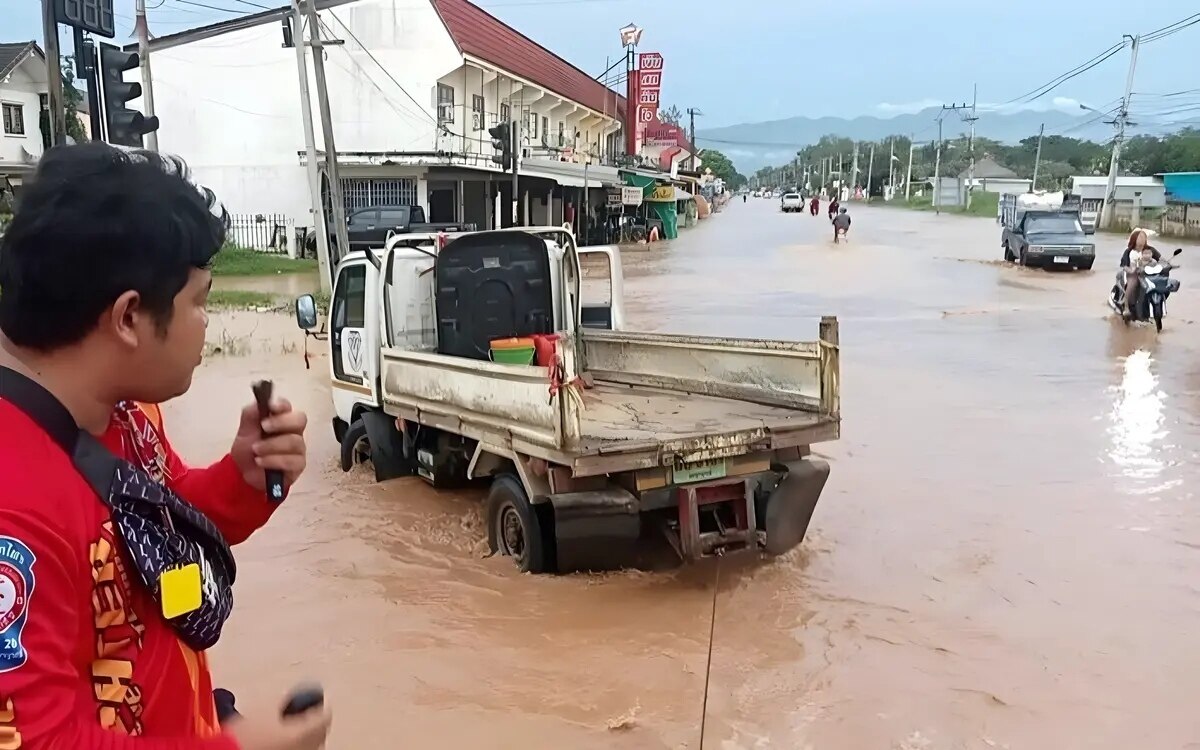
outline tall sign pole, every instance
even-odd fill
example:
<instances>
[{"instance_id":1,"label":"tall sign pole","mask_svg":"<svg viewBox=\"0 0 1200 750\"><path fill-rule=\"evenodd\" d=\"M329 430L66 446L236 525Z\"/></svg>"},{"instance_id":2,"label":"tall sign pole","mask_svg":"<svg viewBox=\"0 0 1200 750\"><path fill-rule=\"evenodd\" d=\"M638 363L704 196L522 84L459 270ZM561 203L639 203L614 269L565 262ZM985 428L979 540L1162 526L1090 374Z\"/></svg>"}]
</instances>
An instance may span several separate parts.
<instances>
[{"instance_id":1,"label":"tall sign pole","mask_svg":"<svg viewBox=\"0 0 1200 750\"><path fill-rule=\"evenodd\" d=\"M47 86L48 111L51 135L51 146L66 144L66 127L64 94L61 71L61 53L58 35L58 23L56 15L55 0L42 0L42 11L44 46L48 79Z\"/></svg>"},{"instance_id":2,"label":"tall sign pole","mask_svg":"<svg viewBox=\"0 0 1200 750\"><path fill-rule=\"evenodd\" d=\"M636 50L643 30L631 23L620 29L621 42L625 49L626 63L626 98L625 129L625 149L627 155L632 156L636 154L637 111L637 102L636 79L634 66Z\"/></svg>"}]
</instances>

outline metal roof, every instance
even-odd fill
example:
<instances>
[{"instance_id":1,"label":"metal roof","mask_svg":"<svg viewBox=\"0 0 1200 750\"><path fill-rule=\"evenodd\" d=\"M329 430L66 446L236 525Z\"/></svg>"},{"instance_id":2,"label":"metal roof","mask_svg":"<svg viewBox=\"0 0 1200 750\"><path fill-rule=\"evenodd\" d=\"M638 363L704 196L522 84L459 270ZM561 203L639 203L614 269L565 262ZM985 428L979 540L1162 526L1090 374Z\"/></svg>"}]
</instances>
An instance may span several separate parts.
<instances>
[{"instance_id":1,"label":"metal roof","mask_svg":"<svg viewBox=\"0 0 1200 750\"><path fill-rule=\"evenodd\" d=\"M435 9L461 52L492 64L502 71L518 76L567 100L579 103L599 113L607 113L621 119L625 110L625 98L614 92L588 74L466 0L432 0Z\"/></svg>"},{"instance_id":2,"label":"metal roof","mask_svg":"<svg viewBox=\"0 0 1200 750\"><path fill-rule=\"evenodd\" d=\"M0 43L0 79L5 78L31 54L36 54L44 60L44 54L34 40L29 42Z\"/></svg>"}]
</instances>

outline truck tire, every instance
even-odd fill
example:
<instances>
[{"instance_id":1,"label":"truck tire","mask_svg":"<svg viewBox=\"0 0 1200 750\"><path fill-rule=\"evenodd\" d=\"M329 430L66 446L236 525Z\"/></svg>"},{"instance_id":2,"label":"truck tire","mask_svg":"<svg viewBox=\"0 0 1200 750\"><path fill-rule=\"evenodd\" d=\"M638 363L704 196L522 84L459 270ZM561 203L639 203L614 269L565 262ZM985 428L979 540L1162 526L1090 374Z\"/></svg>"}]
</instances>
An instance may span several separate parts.
<instances>
[{"instance_id":1,"label":"truck tire","mask_svg":"<svg viewBox=\"0 0 1200 750\"><path fill-rule=\"evenodd\" d=\"M1028 267L1026 251L1023 247L1019 252L1018 261L1019 265L1023 267Z\"/></svg>"},{"instance_id":2,"label":"truck tire","mask_svg":"<svg viewBox=\"0 0 1200 750\"><path fill-rule=\"evenodd\" d=\"M367 463L370 459L370 448L365 425L361 419L356 419L345 431L341 439L340 453L341 467L344 472L350 471L354 466Z\"/></svg>"},{"instance_id":3,"label":"truck tire","mask_svg":"<svg viewBox=\"0 0 1200 750\"><path fill-rule=\"evenodd\" d=\"M348 426L341 440L340 447L341 469L348 472L355 466L370 463L374 470L376 481L383 481L412 474L412 460L404 445L403 437L392 427L390 418L379 412L364 412Z\"/></svg>"},{"instance_id":4,"label":"truck tire","mask_svg":"<svg viewBox=\"0 0 1200 750\"><path fill-rule=\"evenodd\" d=\"M521 572L536 573L552 572L554 568L552 516L538 513L531 503L520 481L510 474L502 474L495 477L485 503L485 515L488 527L488 542L492 553L512 557ZM543 518L549 522L550 528L544 528Z\"/></svg>"},{"instance_id":5,"label":"truck tire","mask_svg":"<svg viewBox=\"0 0 1200 750\"><path fill-rule=\"evenodd\" d=\"M1007 242L1003 243L1004 257L1005 262L1013 262L1017 259L1011 251Z\"/></svg>"},{"instance_id":6,"label":"truck tire","mask_svg":"<svg viewBox=\"0 0 1200 750\"><path fill-rule=\"evenodd\" d=\"M1078 265L1078 269L1086 271L1092 269L1094 262L1094 258L1082 262Z\"/></svg>"}]
</instances>

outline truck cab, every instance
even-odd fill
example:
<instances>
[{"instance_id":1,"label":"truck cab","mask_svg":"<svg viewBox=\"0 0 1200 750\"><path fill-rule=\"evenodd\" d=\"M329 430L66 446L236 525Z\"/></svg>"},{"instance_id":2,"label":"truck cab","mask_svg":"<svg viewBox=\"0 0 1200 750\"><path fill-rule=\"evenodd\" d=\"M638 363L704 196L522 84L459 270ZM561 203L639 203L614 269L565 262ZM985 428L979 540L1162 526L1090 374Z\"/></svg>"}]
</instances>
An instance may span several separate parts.
<instances>
[{"instance_id":1,"label":"truck cab","mask_svg":"<svg viewBox=\"0 0 1200 750\"><path fill-rule=\"evenodd\" d=\"M1092 269L1095 258L1095 245L1082 226L1078 200L1060 193L1046 194L1029 193L1021 195L1003 195L1000 204L1002 230L1001 243L1006 261L1029 267L1055 268L1086 270Z\"/></svg>"},{"instance_id":2,"label":"truck cab","mask_svg":"<svg viewBox=\"0 0 1200 750\"><path fill-rule=\"evenodd\" d=\"M549 332L569 329L574 316L581 327L616 330L624 327L623 277L618 248L612 245L568 250L561 227L541 227L473 234L422 233L389 236L385 248L354 251L345 257L338 266L328 313L329 365L335 410L334 431L339 442L361 411L381 407L379 350L386 348L431 352L438 351L439 333L449 339L447 346L476 358L486 358L486 338L515 335L511 320L498 320L486 310L473 310L492 324L464 336L463 306L476 298L487 304L486 297L453 289L443 290L441 320L435 317L438 299L434 269L439 249L450 242L482 243L478 268L461 270L466 284L477 276L485 287L511 289L510 299L519 304L530 288L538 286L534 275L545 269L550 280L545 310L525 310L526 315L545 315L544 327ZM486 255L495 242L496 233L508 233L519 245L520 258ZM298 305L315 310L315 302L301 297Z\"/></svg>"}]
</instances>

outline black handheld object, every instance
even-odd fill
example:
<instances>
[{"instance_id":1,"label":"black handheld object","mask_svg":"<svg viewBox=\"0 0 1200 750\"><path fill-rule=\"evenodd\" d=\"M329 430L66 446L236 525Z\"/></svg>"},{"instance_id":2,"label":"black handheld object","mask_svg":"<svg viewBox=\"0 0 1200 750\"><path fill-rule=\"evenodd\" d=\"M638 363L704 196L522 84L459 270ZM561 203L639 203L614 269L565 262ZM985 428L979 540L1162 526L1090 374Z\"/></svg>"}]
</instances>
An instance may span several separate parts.
<instances>
[{"instance_id":1,"label":"black handheld object","mask_svg":"<svg viewBox=\"0 0 1200 750\"><path fill-rule=\"evenodd\" d=\"M264 380L253 383L252 388L258 408L260 419L265 419L271 414L270 405L273 389L273 383L269 380ZM265 487L268 498L275 502L282 502L284 498L284 477L282 471L267 469L265 473Z\"/></svg>"},{"instance_id":2,"label":"black handheld object","mask_svg":"<svg viewBox=\"0 0 1200 750\"><path fill-rule=\"evenodd\" d=\"M291 692L281 714L284 718L302 714L314 709L322 707L324 703L324 696L323 689L320 685L312 684L299 686Z\"/></svg>"}]
</instances>

